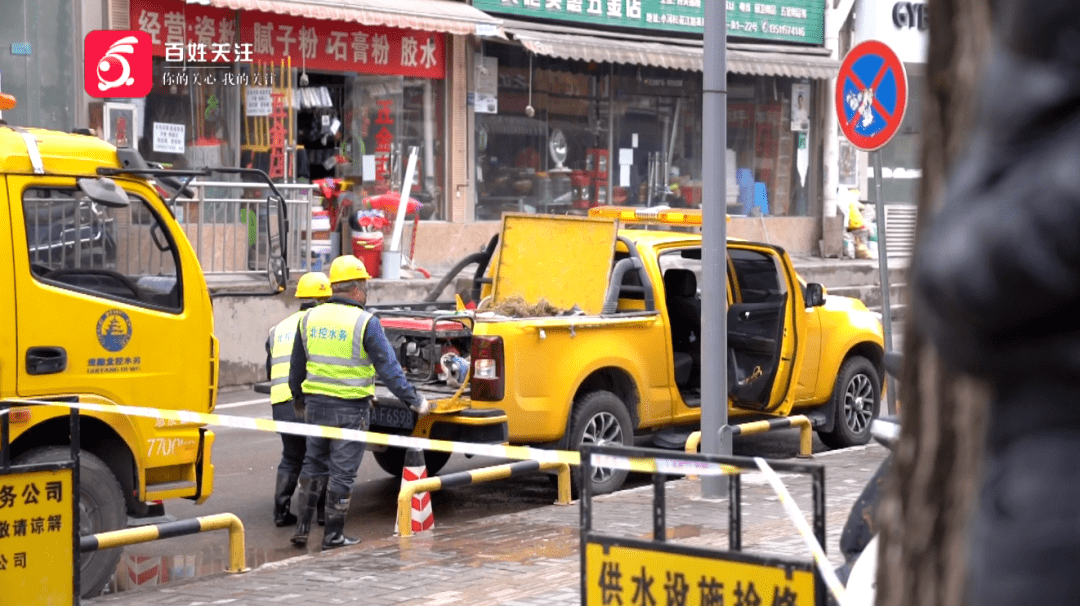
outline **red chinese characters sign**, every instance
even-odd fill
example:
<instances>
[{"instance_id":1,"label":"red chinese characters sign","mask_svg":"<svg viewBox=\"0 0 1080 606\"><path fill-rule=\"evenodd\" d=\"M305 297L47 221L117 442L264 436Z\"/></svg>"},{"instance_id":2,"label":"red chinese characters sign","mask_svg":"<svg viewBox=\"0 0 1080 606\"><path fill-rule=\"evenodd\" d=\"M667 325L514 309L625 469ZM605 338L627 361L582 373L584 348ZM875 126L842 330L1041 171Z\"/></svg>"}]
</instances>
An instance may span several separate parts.
<instances>
[{"instance_id":1,"label":"red chinese characters sign","mask_svg":"<svg viewBox=\"0 0 1080 606\"><path fill-rule=\"evenodd\" d=\"M303 65L306 69L410 76L441 79L445 76L444 49L444 36L440 34L395 28L363 26L359 24L305 19L290 16L252 12L242 14L240 37L241 43L250 43L255 61L280 63L285 57L291 57L293 68Z\"/></svg>"},{"instance_id":2,"label":"red chinese characters sign","mask_svg":"<svg viewBox=\"0 0 1080 606\"><path fill-rule=\"evenodd\" d=\"M154 54L174 61L243 62L279 63L290 56L293 67L314 70L408 76L441 79L445 77L445 38L442 34L397 28L364 26L360 24L307 19L285 15L256 12L240 12L238 32L236 12L217 8L186 4L180 0L131 0L130 9L131 28L149 33L153 42Z\"/></svg>"},{"instance_id":3,"label":"red chinese characters sign","mask_svg":"<svg viewBox=\"0 0 1080 606\"><path fill-rule=\"evenodd\" d=\"M130 17L131 29L144 31L151 36L154 56L166 56L166 44L174 45L201 44L211 61L216 44L218 49L227 49L225 61L231 60L237 39L237 21L234 11L196 5L186 5L180 0L130 0Z\"/></svg>"}]
</instances>

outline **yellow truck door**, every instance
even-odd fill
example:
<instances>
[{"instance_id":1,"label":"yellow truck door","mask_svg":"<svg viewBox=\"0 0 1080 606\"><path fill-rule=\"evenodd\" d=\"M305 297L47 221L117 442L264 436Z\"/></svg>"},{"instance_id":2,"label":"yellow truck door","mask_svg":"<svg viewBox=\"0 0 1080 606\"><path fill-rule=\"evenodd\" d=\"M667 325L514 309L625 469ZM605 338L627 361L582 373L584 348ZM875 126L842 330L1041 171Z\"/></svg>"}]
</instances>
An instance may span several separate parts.
<instances>
[{"instance_id":1,"label":"yellow truck door","mask_svg":"<svg viewBox=\"0 0 1080 606\"><path fill-rule=\"evenodd\" d=\"M189 250L178 245L171 234L178 233L175 221L149 202L153 192L141 184L122 180L131 204L116 209L92 202L79 189L73 177L8 176L7 193L10 200L11 255L5 266L13 268L18 304L15 316L17 391L20 397L38 397L59 394L94 394L118 403L158 408L207 410L211 378L210 357L212 321L204 301L205 289L197 273L182 274L185 266L198 270ZM197 457L198 440L189 433L171 439L167 430L137 445L152 467L189 463Z\"/></svg>"},{"instance_id":2,"label":"yellow truck door","mask_svg":"<svg viewBox=\"0 0 1080 606\"><path fill-rule=\"evenodd\" d=\"M790 265L780 250L770 246L728 242L729 270L732 274L732 302L728 311L728 360L729 394L733 405L739 408L785 415L789 413L794 401L793 378L798 376L800 365L798 336L804 333L805 318L794 311L801 305L801 292Z\"/></svg>"}]
</instances>

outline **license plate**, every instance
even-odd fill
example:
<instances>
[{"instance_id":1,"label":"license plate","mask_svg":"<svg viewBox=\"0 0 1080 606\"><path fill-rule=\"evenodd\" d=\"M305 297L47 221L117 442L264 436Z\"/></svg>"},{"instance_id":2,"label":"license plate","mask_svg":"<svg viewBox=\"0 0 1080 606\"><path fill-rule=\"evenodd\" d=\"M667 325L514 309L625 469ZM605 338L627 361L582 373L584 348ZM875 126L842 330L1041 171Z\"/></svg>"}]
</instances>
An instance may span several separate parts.
<instances>
[{"instance_id":1,"label":"license plate","mask_svg":"<svg viewBox=\"0 0 1080 606\"><path fill-rule=\"evenodd\" d=\"M371 410L371 425L385 427L405 429L413 429L415 425L415 413L405 408L374 405Z\"/></svg>"}]
</instances>

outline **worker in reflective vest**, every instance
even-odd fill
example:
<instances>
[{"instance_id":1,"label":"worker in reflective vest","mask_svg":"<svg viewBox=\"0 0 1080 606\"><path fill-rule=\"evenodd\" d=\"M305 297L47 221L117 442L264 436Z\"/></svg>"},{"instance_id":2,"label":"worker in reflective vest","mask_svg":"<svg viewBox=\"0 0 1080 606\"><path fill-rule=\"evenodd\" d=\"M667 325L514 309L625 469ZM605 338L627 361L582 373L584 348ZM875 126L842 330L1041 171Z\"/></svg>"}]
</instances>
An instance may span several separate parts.
<instances>
[{"instance_id":1,"label":"worker in reflective vest","mask_svg":"<svg viewBox=\"0 0 1080 606\"><path fill-rule=\"evenodd\" d=\"M396 397L421 416L431 411L432 407L407 380L377 318L365 310L367 281L370 277L361 260L349 254L333 261L328 275L334 295L324 304L307 311L301 318L291 358L289 385L293 398L304 405L306 422L318 425L365 431L369 428L370 408L375 391L376 374ZM308 436L304 462L299 481L299 517L292 541L296 546L306 546L318 493L327 485L326 523L322 545L325 550L361 542L344 535L345 518L349 508L353 483L365 449L363 442Z\"/></svg>"},{"instance_id":2,"label":"worker in reflective vest","mask_svg":"<svg viewBox=\"0 0 1080 606\"><path fill-rule=\"evenodd\" d=\"M295 411L293 398L288 383L290 364L294 338L300 319L304 313L330 297L331 286L326 275L320 272L309 272L299 279L295 295L301 302L300 309L270 329L266 345L267 355L267 372L270 382L270 397L274 421L304 422L302 412ZM291 498L296 488L306 450L306 437L281 433L282 455L278 466L274 498L274 521L276 526L281 527L294 524L298 518L290 512ZM323 505L326 493L321 493L318 508L318 520L323 524Z\"/></svg>"}]
</instances>

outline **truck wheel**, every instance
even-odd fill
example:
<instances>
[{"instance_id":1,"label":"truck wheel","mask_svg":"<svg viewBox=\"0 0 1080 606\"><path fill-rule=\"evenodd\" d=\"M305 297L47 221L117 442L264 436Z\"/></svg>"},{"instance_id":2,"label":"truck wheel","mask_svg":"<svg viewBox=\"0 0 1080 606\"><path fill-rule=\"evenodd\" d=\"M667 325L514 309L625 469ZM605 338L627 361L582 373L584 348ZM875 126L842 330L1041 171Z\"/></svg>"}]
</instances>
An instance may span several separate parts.
<instances>
[{"instance_id":1,"label":"truck wheel","mask_svg":"<svg viewBox=\"0 0 1080 606\"><path fill-rule=\"evenodd\" d=\"M393 476L401 478L403 472L405 452L403 448L391 447L382 452L374 451L372 453L376 461L383 470ZM450 452L434 451L424 451L425 465L429 477L437 474L446 464L451 456Z\"/></svg>"},{"instance_id":2,"label":"truck wheel","mask_svg":"<svg viewBox=\"0 0 1080 606\"><path fill-rule=\"evenodd\" d=\"M80 453L80 487L79 502L80 536L100 533L125 528L127 523L125 500L120 486L112 471L98 458L83 449ZM90 598L99 594L116 571L122 552L122 547L79 554L81 598ZM50 446L31 450L16 459L15 464L23 464L65 461L70 459L70 447Z\"/></svg>"},{"instance_id":3,"label":"truck wheel","mask_svg":"<svg viewBox=\"0 0 1080 606\"><path fill-rule=\"evenodd\" d=\"M861 356L852 356L842 364L834 389L832 402L835 416L834 429L827 433L819 432L819 437L826 446L834 449L866 444L870 438L870 425L879 412L881 383L876 369L869 360Z\"/></svg>"},{"instance_id":4,"label":"truck wheel","mask_svg":"<svg viewBox=\"0 0 1080 606\"><path fill-rule=\"evenodd\" d=\"M569 444L570 450L579 450L582 444L631 446L633 442L633 428L630 416L625 405L619 397L608 391L596 391L586 395L578 401L574 408ZM593 494L598 495L611 493L620 488L628 475L628 471L594 466L590 480ZM571 475L572 481L572 492L578 495L581 480L580 468L576 468Z\"/></svg>"}]
</instances>

